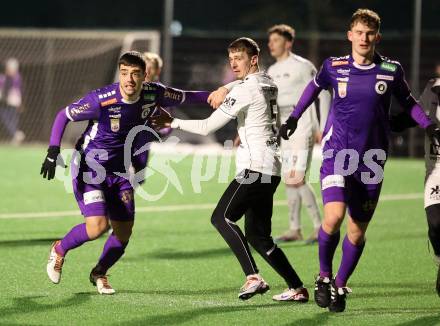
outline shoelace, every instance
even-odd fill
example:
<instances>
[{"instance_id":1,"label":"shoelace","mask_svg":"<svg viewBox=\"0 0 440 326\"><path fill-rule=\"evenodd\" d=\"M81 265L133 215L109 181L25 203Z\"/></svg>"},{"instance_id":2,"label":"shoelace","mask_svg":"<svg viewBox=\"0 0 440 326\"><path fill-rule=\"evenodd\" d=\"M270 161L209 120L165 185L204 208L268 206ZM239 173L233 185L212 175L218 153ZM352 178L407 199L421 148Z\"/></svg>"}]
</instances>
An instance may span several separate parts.
<instances>
[{"instance_id":1,"label":"shoelace","mask_svg":"<svg viewBox=\"0 0 440 326\"><path fill-rule=\"evenodd\" d=\"M257 278L251 278L247 279L247 280L245 284L242 288L243 289L245 289L249 287L251 283L257 281L261 281Z\"/></svg>"},{"instance_id":2,"label":"shoelace","mask_svg":"<svg viewBox=\"0 0 440 326\"><path fill-rule=\"evenodd\" d=\"M55 272L56 271L57 272L61 272L64 260L64 257L60 256L57 253L54 267Z\"/></svg>"},{"instance_id":3,"label":"shoelace","mask_svg":"<svg viewBox=\"0 0 440 326\"><path fill-rule=\"evenodd\" d=\"M113 288L109 285L107 276L103 276L99 278L101 279L101 280L104 288L109 289Z\"/></svg>"}]
</instances>

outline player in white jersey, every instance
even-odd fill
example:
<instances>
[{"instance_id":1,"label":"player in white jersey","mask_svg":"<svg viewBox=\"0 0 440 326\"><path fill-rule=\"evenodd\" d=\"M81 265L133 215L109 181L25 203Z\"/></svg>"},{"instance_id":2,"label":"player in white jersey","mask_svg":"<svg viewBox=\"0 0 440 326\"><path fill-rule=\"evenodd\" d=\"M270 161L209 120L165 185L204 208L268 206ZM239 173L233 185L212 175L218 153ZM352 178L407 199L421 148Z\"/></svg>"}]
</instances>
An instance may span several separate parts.
<instances>
[{"instance_id":1,"label":"player in white jersey","mask_svg":"<svg viewBox=\"0 0 440 326\"><path fill-rule=\"evenodd\" d=\"M241 141L236 157L237 174L220 199L212 215L211 221L227 243L240 263L247 280L240 290L239 299L246 300L258 293L263 294L270 288L261 276L248 245L249 242L286 282L289 288L283 293L272 298L277 301L295 301L304 302L308 301L308 293L302 282L282 251L273 241L271 234L271 221L273 206L273 195L280 182L280 171L281 167L275 129L277 88L270 76L259 71L258 63L259 51L258 45L250 38L239 38L230 44L228 48L230 65L235 75L241 82L233 88L219 108L206 120L182 120L163 115L152 119L152 123L159 127L168 126L203 135L213 132L225 125L233 119L237 119L238 129ZM236 223L245 214L245 236Z\"/></svg>"},{"instance_id":2,"label":"player in white jersey","mask_svg":"<svg viewBox=\"0 0 440 326\"><path fill-rule=\"evenodd\" d=\"M289 210L289 230L275 240L279 242L303 240L300 213L302 202L306 207L313 223L314 231L307 240L308 243L316 242L318 233L321 223L321 218L315 195L309 183L306 182L306 173L310 166L315 138L320 132L319 124L314 103L311 108L299 119L298 126L292 137L288 140L281 139L282 163L282 174L286 187L286 193ZM291 27L284 24L272 26L268 31L269 40L268 45L271 56L277 61L267 71L278 87L278 95L277 102L279 110L278 124L286 120L299 99L304 89L313 78L316 73L316 69L310 61L291 52L296 31ZM325 113L320 115L324 120L329 107L330 97L329 92L322 92L320 98L320 108Z\"/></svg>"},{"instance_id":3,"label":"player in white jersey","mask_svg":"<svg viewBox=\"0 0 440 326\"><path fill-rule=\"evenodd\" d=\"M426 135L425 140L425 164L426 170L424 196L424 204L428 225L428 236L432 246L434 255L434 260L438 266L436 285L437 294L440 296L440 144ZM434 123L440 124L440 73L437 77L429 80L420 97L420 103L426 113ZM417 126L417 124L408 113L405 111L395 116L392 116L390 122L391 130L395 132L400 132L408 128ZM440 63L437 66L440 72Z\"/></svg>"}]
</instances>

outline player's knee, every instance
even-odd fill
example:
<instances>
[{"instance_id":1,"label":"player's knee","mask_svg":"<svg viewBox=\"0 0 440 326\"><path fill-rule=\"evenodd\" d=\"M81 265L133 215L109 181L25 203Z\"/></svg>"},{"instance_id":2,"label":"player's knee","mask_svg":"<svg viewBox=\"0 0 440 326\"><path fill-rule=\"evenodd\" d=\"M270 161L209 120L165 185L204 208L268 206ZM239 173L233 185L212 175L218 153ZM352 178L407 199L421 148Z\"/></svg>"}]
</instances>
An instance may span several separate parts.
<instances>
[{"instance_id":1,"label":"player's knee","mask_svg":"<svg viewBox=\"0 0 440 326\"><path fill-rule=\"evenodd\" d=\"M286 185L287 186L294 187L298 187L304 184L305 183L304 178L305 177L304 173L299 172L295 171L290 171L287 173L285 173L284 178L284 182Z\"/></svg>"},{"instance_id":2,"label":"player's knee","mask_svg":"<svg viewBox=\"0 0 440 326\"><path fill-rule=\"evenodd\" d=\"M121 243L128 243L131 237L132 233L132 231L130 230L124 230L123 232L119 231L120 232L115 232L115 229L113 232L114 234Z\"/></svg>"},{"instance_id":3,"label":"player's knee","mask_svg":"<svg viewBox=\"0 0 440 326\"><path fill-rule=\"evenodd\" d=\"M93 240L99 237L105 232L108 230L109 226L108 222L106 218L91 218L87 220L86 221L86 228L89 238Z\"/></svg>"},{"instance_id":4,"label":"player's knee","mask_svg":"<svg viewBox=\"0 0 440 326\"><path fill-rule=\"evenodd\" d=\"M211 224L217 229L219 229L220 225L221 225L225 223L225 219L224 215L220 210L216 209L215 209L211 217Z\"/></svg>"},{"instance_id":5,"label":"player's knee","mask_svg":"<svg viewBox=\"0 0 440 326\"><path fill-rule=\"evenodd\" d=\"M269 237L265 237L261 236L251 233L252 234L246 233L246 238L251 246L258 252L263 255L270 251L274 246L273 238Z\"/></svg>"}]
</instances>

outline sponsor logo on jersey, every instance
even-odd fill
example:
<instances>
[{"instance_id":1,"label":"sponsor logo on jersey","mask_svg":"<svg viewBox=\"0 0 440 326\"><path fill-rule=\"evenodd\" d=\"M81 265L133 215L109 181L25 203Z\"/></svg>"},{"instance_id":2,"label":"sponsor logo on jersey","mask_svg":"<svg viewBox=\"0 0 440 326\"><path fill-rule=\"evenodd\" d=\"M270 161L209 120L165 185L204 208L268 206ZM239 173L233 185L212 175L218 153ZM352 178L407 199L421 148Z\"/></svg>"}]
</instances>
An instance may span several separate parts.
<instances>
[{"instance_id":1,"label":"sponsor logo on jersey","mask_svg":"<svg viewBox=\"0 0 440 326\"><path fill-rule=\"evenodd\" d=\"M144 100L149 101L155 101L157 96L157 94L153 93L147 93L149 94L144 94L144 97L143 95Z\"/></svg>"},{"instance_id":2,"label":"sponsor logo on jersey","mask_svg":"<svg viewBox=\"0 0 440 326\"><path fill-rule=\"evenodd\" d=\"M347 82L338 82L338 94L340 98L345 98L347 94Z\"/></svg>"},{"instance_id":3,"label":"sponsor logo on jersey","mask_svg":"<svg viewBox=\"0 0 440 326\"><path fill-rule=\"evenodd\" d=\"M142 109L141 118L144 119L148 116L151 111L151 109L155 104L156 103L152 103L150 104L146 104L142 106Z\"/></svg>"},{"instance_id":4,"label":"sponsor logo on jersey","mask_svg":"<svg viewBox=\"0 0 440 326\"><path fill-rule=\"evenodd\" d=\"M164 93L164 97L167 98L173 99L174 100L181 101L182 95L176 91L166 90Z\"/></svg>"},{"instance_id":5,"label":"sponsor logo on jersey","mask_svg":"<svg viewBox=\"0 0 440 326\"><path fill-rule=\"evenodd\" d=\"M380 74L376 75L376 79L380 79L385 80L392 81L394 80L394 76L387 75L383 75Z\"/></svg>"},{"instance_id":6,"label":"sponsor logo on jersey","mask_svg":"<svg viewBox=\"0 0 440 326\"><path fill-rule=\"evenodd\" d=\"M381 69L389 71L394 72L396 71L397 67L395 64L393 64L386 62L382 62L380 66Z\"/></svg>"},{"instance_id":7,"label":"sponsor logo on jersey","mask_svg":"<svg viewBox=\"0 0 440 326\"><path fill-rule=\"evenodd\" d=\"M348 76L350 72L350 69L337 69L337 73L342 74L340 75Z\"/></svg>"},{"instance_id":8,"label":"sponsor logo on jersey","mask_svg":"<svg viewBox=\"0 0 440 326\"><path fill-rule=\"evenodd\" d=\"M92 190L94 191L85 192L83 196L84 202L85 206L86 205L98 202L104 202L105 200L105 198L103 192L100 190Z\"/></svg>"},{"instance_id":9,"label":"sponsor logo on jersey","mask_svg":"<svg viewBox=\"0 0 440 326\"><path fill-rule=\"evenodd\" d=\"M76 115L80 114L91 107L90 104L91 103L86 103L80 106L70 108L70 112L69 112L72 117Z\"/></svg>"},{"instance_id":10,"label":"sponsor logo on jersey","mask_svg":"<svg viewBox=\"0 0 440 326\"><path fill-rule=\"evenodd\" d=\"M332 61L332 65L333 67L335 66L348 65L349 63L349 61L345 60L339 60L337 61Z\"/></svg>"},{"instance_id":11,"label":"sponsor logo on jersey","mask_svg":"<svg viewBox=\"0 0 440 326\"><path fill-rule=\"evenodd\" d=\"M349 81L349 77L337 77L336 79L341 82L348 82Z\"/></svg>"},{"instance_id":12,"label":"sponsor logo on jersey","mask_svg":"<svg viewBox=\"0 0 440 326\"><path fill-rule=\"evenodd\" d=\"M345 187L345 180L343 176L341 175L329 175L325 177L324 177L322 181L322 190L324 190L331 187Z\"/></svg>"},{"instance_id":13,"label":"sponsor logo on jersey","mask_svg":"<svg viewBox=\"0 0 440 326\"><path fill-rule=\"evenodd\" d=\"M387 88L387 83L384 81L378 81L375 85L375 90L379 95L383 95L386 92Z\"/></svg>"},{"instance_id":14,"label":"sponsor logo on jersey","mask_svg":"<svg viewBox=\"0 0 440 326\"><path fill-rule=\"evenodd\" d=\"M120 119L121 118L121 114L111 114L110 113L109 118L116 119Z\"/></svg>"},{"instance_id":15,"label":"sponsor logo on jersey","mask_svg":"<svg viewBox=\"0 0 440 326\"><path fill-rule=\"evenodd\" d=\"M440 200L440 186L438 185L433 186L435 187L429 187L431 188L430 197L431 200L436 200L436 201Z\"/></svg>"},{"instance_id":16,"label":"sponsor logo on jersey","mask_svg":"<svg viewBox=\"0 0 440 326\"><path fill-rule=\"evenodd\" d=\"M235 103L236 101L237 100L231 97L227 97L224 101L223 103L224 107L229 108L233 106Z\"/></svg>"},{"instance_id":17,"label":"sponsor logo on jersey","mask_svg":"<svg viewBox=\"0 0 440 326\"><path fill-rule=\"evenodd\" d=\"M157 90L157 87L152 85L146 84L144 86L144 90L149 90L153 91Z\"/></svg>"},{"instance_id":18,"label":"sponsor logo on jersey","mask_svg":"<svg viewBox=\"0 0 440 326\"><path fill-rule=\"evenodd\" d=\"M121 109L121 106L116 106L118 107L112 107L108 108L108 111L112 113L120 113Z\"/></svg>"},{"instance_id":19,"label":"sponsor logo on jersey","mask_svg":"<svg viewBox=\"0 0 440 326\"><path fill-rule=\"evenodd\" d=\"M108 97L112 96L116 94L116 92L114 89L113 91L102 94L99 94L98 97L100 99L104 99Z\"/></svg>"},{"instance_id":20,"label":"sponsor logo on jersey","mask_svg":"<svg viewBox=\"0 0 440 326\"><path fill-rule=\"evenodd\" d=\"M102 107L113 104L117 102L117 99L116 98L112 98L112 99L107 100L100 103L101 107Z\"/></svg>"},{"instance_id":21,"label":"sponsor logo on jersey","mask_svg":"<svg viewBox=\"0 0 440 326\"><path fill-rule=\"evenodd\" d=\"M120 129L120 119L112 119L114 118L110 119L110 121L111 131L116 132L118 132Z\"/></svg>"}]
</instances>

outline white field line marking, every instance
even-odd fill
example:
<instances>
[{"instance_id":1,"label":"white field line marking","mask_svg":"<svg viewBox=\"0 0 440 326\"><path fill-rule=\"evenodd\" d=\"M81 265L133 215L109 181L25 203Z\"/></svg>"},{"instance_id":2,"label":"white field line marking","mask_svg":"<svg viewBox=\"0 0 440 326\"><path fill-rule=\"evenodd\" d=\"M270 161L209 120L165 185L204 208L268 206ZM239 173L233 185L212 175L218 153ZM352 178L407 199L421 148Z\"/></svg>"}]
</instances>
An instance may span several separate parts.
<instances>
[{"instance_id":1,"label":"white field line marking","mask_svg":"<svg viewBox=\"0 0 440 326\"><path fill-rule=\"evenodd\" d=\"M192 204L172 205L137 207L136 210L138 213L147 212L170 212L177 211L200 210L211 210L215 208L216 204L212 203L208 203L204 204ZM5 213L0 214L0 219L16 219L37 218L60 217L73 217L82 215L78 210L73 210L69 211L62 211L40 212ZM423 199L423 193L408 193L406 194L393 194L383 195L380 197L380 201L389 201L408 200ZM274 206L283 206L287 205L287 200L274 200Z\"/></svg>"}]
</instances>

